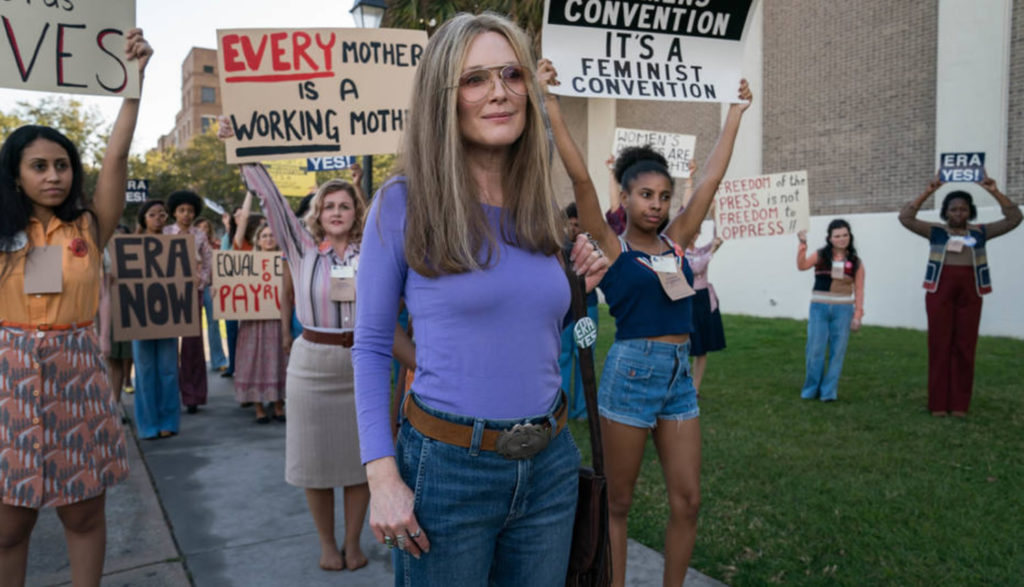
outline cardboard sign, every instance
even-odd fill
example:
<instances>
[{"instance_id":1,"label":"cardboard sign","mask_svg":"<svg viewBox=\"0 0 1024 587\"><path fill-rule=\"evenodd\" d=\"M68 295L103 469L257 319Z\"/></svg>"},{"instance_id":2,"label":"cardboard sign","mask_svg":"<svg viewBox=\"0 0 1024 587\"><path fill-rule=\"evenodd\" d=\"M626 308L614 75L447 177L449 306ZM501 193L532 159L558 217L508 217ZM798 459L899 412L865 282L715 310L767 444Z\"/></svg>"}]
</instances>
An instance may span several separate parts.
<instances>
[{"instance_id":1,"label":"cardboard sign","mask_svg":"<svg viewBox=\"0 0 1024 587\"><path fill-rule=\"evenodd\" d=\"M737 102L744 46L756 0L705 0L698 2L652 2L648 0L546 0L543 31L543 55L551 60L559 72L560 85L551 89L553 93L574 96L672 101Z\"/></svg>"},{"instance_id":2,"label":"cardboard sign","mask_svg":"<svg viewBox=\"0 0 1024 587\"><path fill-rule=\"evenodd\" d=\"M4 41L0 43L0 85L16 89L78 94L89 94L137 98L140 94L138 68L135 62L127 62L124 54L125 36L135 25L135 0L104 0L100 2L87 2L79 0L64 0L0 1L0 20L3 26Z\"/></svg>"},{"instance_id":3,"label":"cardboard sign","mask_svg":"<svg viewBox=\"0 0 1024 587\"><path fill-rule=\"evenodd\" d=\"M301 157L330 156L342 153L381 154L396 153L408 118L408 109L415 71L428 39L424 30L315 28L307 29L246 29L218 30L218 58L221 70L220 85L224 114L230 117L236 136L226 142L228 164Z\"/></svg>"},{"instance_id":4,"label":"cardboard sign","mask_svg":"<svg viewBox=\"0 0 1024 587\"><path fill-rule=\"evenodd\" d=\"M307 172L307 164L305 160L295 159L269 162L264 165L278 189L284 196L303 197L317 188L315 174Z\"/></svg>"},{"instance_id":5,"label":"cardboard sign","mask_svg":"<svg viewBox=\"0 0 1024 587\"><path fill-rule=\"evenodd\" d=\"M980 182L985 178L984 169L985 153L943 153L940 157L940 180L944 182Z\"/></svg>"},{"instance_id":6,"label":"cardboard sign","mask_svg":"<svg viewBox=\"0 0 1024 587\"><path fill-rule=\"evenodd\" d=\"M625 147L650 145L653 149L665 156L668 161L671 177L685 178L689 177L689 162L694 156L696 136L646 130L623 128L616 128L612 151L617 156Z\"/></svg>"},{"instance_id":7,"label":"cardboard sign","mask_svg":"<svg viewBox=\"0 0 1024 587\"><path fill-rule=\"evenodd\" d=\"M332 157L319 157L307 158L307 162L306 171L322 171L345 170L356 162L356 157L352 156L334 156Z\"/></svg>"},{"instance_id":8,"label":"cardboard sign","mask_svg":"<svg viewBox=\"0 0 1024 587\"><path fill-rule=\"evenodd\" d=\"M280 320L280 290L283 280L284 264L281 252L233 251L216 251L214 255L211 290L215 319L240 320Z\"/></svg>"},{"instance_id":9,"label":"cardboard sign","mask_svg":"<svg viewBox=\"0 0 1024 587\"><path fill-rule=\"evenodd\" d=\"M148 198L148 179L128 179L126 187L126 203L144 203Z\"/></svg>"},{"instance_id":10,"label":"cardboard sign","mask_svg":"<svg viewBox=\"0 0 1024 587\"><path fill-rule=\"evenodd\" d=\"M809 228L809 197L806 171L795 171L737 179L726 179L721 182L715 198L715 222L718 234L723 240L791 234Z\"/></svg>"},{"instance_id":11,"label":"cardboard sign","mask_svg":"<svg viewBox=\"0 0 1024 587\"><path fill-rule=\"evenodd\" d=\"M111 300L115 341L169 338L200 335L200 315L201 299L197 285L195 240L193 235L147 235L116 235L111 239L112 269L115 279Z\"/></svg>"}]
</instances>

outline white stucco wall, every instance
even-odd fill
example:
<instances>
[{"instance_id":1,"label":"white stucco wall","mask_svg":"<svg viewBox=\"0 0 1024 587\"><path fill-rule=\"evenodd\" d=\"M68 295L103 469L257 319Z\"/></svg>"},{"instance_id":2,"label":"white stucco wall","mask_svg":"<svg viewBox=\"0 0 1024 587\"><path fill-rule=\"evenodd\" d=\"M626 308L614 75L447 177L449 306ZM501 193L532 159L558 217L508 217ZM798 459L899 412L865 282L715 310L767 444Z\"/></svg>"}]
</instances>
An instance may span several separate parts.
<instances>
[{"instance_id":1,"label":"white stucco wall","mask_svg":"<svg viewBox=\"0 0 1024 587\"><path fill-rule=\"evenodd\" d=\"M863 259L866 272L864 324L926 329L923 282L928 245L926 240L908 231L899 224L896 212L842 216L851 224L858 253ZM727 241L715 256L708 274L719 296L723 312L768 317L806 319L813 280L812 271L799 272L795 267L797 237L789 236ZM993 241L987 247L994 291L985 296L980 330L981 334L1024 338L1024 226ZM808 240L811 247L823 246L826 226L834 217L812 217ZM999 208L980 208L978 222L988 222L1002 217ZM918 215L922 220L937 221L937 212L927 211ZM709 238L712 226L707 222L701 240Z\"/></svg>"}]
</instances>

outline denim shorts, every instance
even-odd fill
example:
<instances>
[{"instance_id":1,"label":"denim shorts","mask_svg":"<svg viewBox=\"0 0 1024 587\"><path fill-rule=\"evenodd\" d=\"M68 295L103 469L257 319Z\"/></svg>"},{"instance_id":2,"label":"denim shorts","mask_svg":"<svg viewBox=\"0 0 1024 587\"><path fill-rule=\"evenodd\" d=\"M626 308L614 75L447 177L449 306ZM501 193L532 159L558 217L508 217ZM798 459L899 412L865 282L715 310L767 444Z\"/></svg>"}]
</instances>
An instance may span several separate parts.
<instances>
[{"instance_id":1,"label":"denim shorts","mask_svg":"<svg viewBox=\"0 0 1024 587\"><path fill-rule=\"evenodd\" d=\"M478 428L473 448L465 448L428 438L404 420L399 432L396 459L402 479L414 492L414 514L430 541L431 549L418 560L397 549L392 552L396 586L506 585L510 587L564 585L567 570L578 490L579 453L568 430L564 429L540 452L528 459L510 460L497 453L478 449L483 428L506 428L523 420L484 420L441 412L419 403L420 408L437 417ZM407 401L417 401L414 394Z\"/></svg>"},{"instance_id":2,"label":"denim shorts","mask_svg":"<svg viewBox=\"0 0 1024 587\"><path fill-rule=\"evenodd\" d=\"M609 351L605 361L598 394L598 405L601 416L626 425L643 428L654 428L659 420L687 420L699 417L699 409L689 367L689 342L677 344L639 339L615 340Z\"/></svg>"}]
</instances>

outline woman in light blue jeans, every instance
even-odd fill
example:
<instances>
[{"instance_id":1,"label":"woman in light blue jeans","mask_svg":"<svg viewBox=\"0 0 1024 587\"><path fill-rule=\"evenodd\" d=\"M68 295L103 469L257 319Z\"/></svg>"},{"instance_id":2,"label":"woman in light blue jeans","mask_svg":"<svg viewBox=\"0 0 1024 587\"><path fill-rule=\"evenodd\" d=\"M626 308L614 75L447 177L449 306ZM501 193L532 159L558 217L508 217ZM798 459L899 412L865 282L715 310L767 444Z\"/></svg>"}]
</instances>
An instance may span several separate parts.
<instances>
[{"instance_id":1,"label":"woman in light blue jeans","mask_svg":"<svg viewBox=\"0 0 1024 587\"><path fill-rule=\"evenodd\" d=\"M366 223L356 281L356 313L353 355L360 448L370 488L370 525L377 540L394 548L395 584L405 586L501 585L539 587L565 584L577 495L579 454L566 427L567 409L560 387L558 360L562 320L570 306L570 283L560 262L564 236L550 180L550 156L530 44L524 33L505 17L487 13L476 16L461 13L441 26L430 39L419 61L405 130L401 176L388 180L378 193ZM415 377L395 450L389 414L391 359L400 300L404 300L416 329ZM582 235L574 247L571 263L592 289L607 268L607 262Z\"/></svg>"},{"instance_id":2,"label":"woman in light blue jeans","mask_svg":"<svg viewBox=\"0 0 1024 587\"><path fill-rule=\"evenodd\" d=\"M806 353L806 377L800 396L804 399L819 399L825 403L837 400L837 390L850 332L858 330L862 321L865 270L854 246L854 239L848 223L842 219L834 219L828 226L825 246L807 255L806 231L800 231L797 259L797 268L802 271L814 267L815 278L810 307ZM826 368L826 346L828 350L828 363Z\"/></svg>"}]
</instances>

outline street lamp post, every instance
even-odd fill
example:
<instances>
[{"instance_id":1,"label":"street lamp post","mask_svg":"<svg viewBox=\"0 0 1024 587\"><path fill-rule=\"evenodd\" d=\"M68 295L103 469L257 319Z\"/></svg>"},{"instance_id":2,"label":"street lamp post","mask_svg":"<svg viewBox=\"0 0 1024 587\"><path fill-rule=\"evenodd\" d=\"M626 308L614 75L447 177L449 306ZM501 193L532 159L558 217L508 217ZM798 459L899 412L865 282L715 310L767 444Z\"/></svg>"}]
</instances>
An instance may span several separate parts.
<instances>
[{"instance_id":1,"label":"street lamp post","mask_svg":"<svg viewBox=\"0 0 1024 587\"><path fill-rule=\"evenodd\" d=\"M387 5L386 0L354 0L350 13L352 14L356 24L360 28L378 28L382 21ZM367 199L371 198L373 194L373 159L371 155L364 155L362 159L363 175L363 191Z\"/></svg>"}]
</instances>

